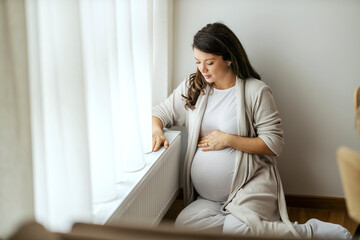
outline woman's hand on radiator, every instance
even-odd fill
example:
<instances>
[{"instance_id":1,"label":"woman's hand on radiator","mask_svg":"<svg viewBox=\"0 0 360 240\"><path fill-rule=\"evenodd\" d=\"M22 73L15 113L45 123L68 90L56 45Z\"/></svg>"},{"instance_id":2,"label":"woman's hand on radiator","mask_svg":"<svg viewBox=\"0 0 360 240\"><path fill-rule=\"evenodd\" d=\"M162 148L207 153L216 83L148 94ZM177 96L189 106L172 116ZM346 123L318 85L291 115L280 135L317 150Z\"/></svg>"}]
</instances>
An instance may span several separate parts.
<instances>
[{"instance_id":1,"label":"woman's hand on radiator","mask_svg":"<svg viewBox=\"0 0 360 240\"><path fill-rule=\"evenodd\" d=\"M165 150L166 149L169 147L169 143L165 136L164 135L163 131L160 128L159 130L153 131L152 138L152 144L153 150L151 151L155 152L159 149L161 145L164 145Z\"/></svg>"}]
</instances>

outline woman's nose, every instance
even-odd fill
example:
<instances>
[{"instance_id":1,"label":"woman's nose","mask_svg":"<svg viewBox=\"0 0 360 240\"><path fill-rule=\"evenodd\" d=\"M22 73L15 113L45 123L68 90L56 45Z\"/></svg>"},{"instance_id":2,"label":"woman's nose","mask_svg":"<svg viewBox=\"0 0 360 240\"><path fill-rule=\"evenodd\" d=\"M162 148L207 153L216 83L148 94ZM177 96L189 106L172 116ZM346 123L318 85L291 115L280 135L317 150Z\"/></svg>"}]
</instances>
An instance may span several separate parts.
<instances>
[{"instance_id":1,"label":"woman's nose","mask_svg":"<svg viewBox=\"0 0 360 240\"><path fill-rule=\"evenodd\" d=\"M207 72L207 68L205 64L206 63L202 63L201 65L200 63L199 69L201 73L206 73Z\"/></svg>"}]
</instances>

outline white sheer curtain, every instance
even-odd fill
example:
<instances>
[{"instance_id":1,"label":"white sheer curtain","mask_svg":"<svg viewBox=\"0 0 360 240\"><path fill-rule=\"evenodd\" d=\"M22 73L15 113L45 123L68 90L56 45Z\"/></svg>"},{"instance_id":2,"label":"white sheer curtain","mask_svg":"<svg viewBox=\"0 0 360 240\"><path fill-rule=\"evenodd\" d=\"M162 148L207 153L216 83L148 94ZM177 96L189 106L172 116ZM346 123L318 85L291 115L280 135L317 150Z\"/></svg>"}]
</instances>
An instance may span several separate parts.
<instances>
[{"instance_id":1,"label":"white sheer curtain","mask_svg":"<svg viewBox=\"0 0 360 240\"><path fill-rule=\"evenodd\" d=\"M154 67L163 53L165 59L169 58L168 52L162 53L158 48L168 49L169 38L153 43L153 31L160 28L152 25L168 24L157 19L169 19L170 2L163 0L30 0L26 2L30 84L35 201L36 219L50 229L56 231L68 231L74 221L92 222L92 207L94 203L110 201L116 198L115 186L120 180L121 172L131 172L139 170L144 166L144 152L151 152L151 124L152 82L158 68ZM163 76L163 82L167 82L167 78ZM162 85L158 80L156 85Z\"/></svg>"}]
</instances>

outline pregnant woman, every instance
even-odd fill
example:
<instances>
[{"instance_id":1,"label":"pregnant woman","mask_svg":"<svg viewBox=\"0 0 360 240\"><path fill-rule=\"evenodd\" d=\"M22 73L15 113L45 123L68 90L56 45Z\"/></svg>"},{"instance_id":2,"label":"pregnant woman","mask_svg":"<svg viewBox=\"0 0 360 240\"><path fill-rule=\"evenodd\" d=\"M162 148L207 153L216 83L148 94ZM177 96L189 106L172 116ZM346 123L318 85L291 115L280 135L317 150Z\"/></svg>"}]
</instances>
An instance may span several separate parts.
<instances>
[{"instance_id":1,"label":"pregnant woman","mask_svg":"<svg viewBox=\"0 0 360 240\"><path fill-rule=\"evenodd\" d=\"M186 227L196 230L208 230L252 236L350 239L350 233L342 226L311 219L306 224L291 223L288 218L282 185L276 163L276 156L280 155L284 144L280 118L270 88L261 80L260 76L252 67L238 38L228 27L219 22L207 25L195 34L193 41L193 49L197 70L183 81L164 102L153 108L153 151L157 151L162 144L166 149L169 144L161 128L177 125L186 126L188 133L188 146L184 164L184 201L186 206L177 219L175 225L179 227Z\"/></svg>"}]
</instances>

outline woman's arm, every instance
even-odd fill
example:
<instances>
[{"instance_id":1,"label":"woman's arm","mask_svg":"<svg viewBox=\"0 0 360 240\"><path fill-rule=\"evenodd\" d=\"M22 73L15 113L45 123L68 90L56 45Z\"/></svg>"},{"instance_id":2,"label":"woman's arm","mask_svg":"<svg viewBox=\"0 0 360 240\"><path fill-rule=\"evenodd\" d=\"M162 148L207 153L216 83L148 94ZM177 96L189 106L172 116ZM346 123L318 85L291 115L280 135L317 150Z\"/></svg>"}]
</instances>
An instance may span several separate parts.
<instances>
[{"instance_id":1,"label":"woman's arm","mask_svg":"<svg viewBox=\"0 0 360 240\"><path fill-rule=\"evenodd\" d=\"M273 152L271 150L265 143L261 138L257 137L253 138L245 137L238 136L230 134L227 134L227 146L234 148L238 150L252 154L262 154L275 156L277 155Z\"/></svg>"},{"instance_id":2,"label":"woman's arm","mask_svg":"<svg viewBox=\"0 0 360 240\"><path fill-rule=\"evenodd\" d=\"M162 130L165 127L170 127L176 125L185 125L186 120L187 112L185 108L185 102L182 96L186 94L187 87L186 86L188 79L185 79L173 92L167 99L158 105L153 106L152 115L152 139L153 151L156 152L163 144L166 150L169 145L168 139L166 139Z\"/></svg>"},{"instance_id":3,"label":"woman's arm","mask_svg":"<svg viewBox=\"0 0 360 240\"><path fill-rule=\"evenodd\" d=\"M167 139L165 137L162 129L163 127L162 121L157 117L153 116L152 117L152 147L154 152L156 152L160 147L163 143L165 149L167 149L169 145L169 143Z\"/></svg>"},{"instance_id":4,"label":"woman's arm","mask_svg":"<svg viewBox=\"0 0 360 240\"><path fill-rule=\"evenodd\" d=\"M186 121L187 112L185 108L185 99L181 95L186 95L187 83L188 79L185 79L170 95L166 100L157 105L153 106L152 111L152 115L158 118L162 123L162 127L168 128L176 125L181 126L185 125Z\"/></svg>"},{"instance_id":5,"label":"woman's arm","mask_svg":"<svg viewBox=\"0 0 360 240\"><path fill-rule=\"evenodd\" d=\"M227 147L231 147L238 150L252 154L260 154L271 155L275 156L276 154L272 151L270 149L261 138L257 137L252 138L248 137L244 137L233 135L234 134L225 133L219 130L212 131L206 136L200 139L198 146L203 149L201 151L207 151L220 150Z\"/></svg>"}]
</instances>

